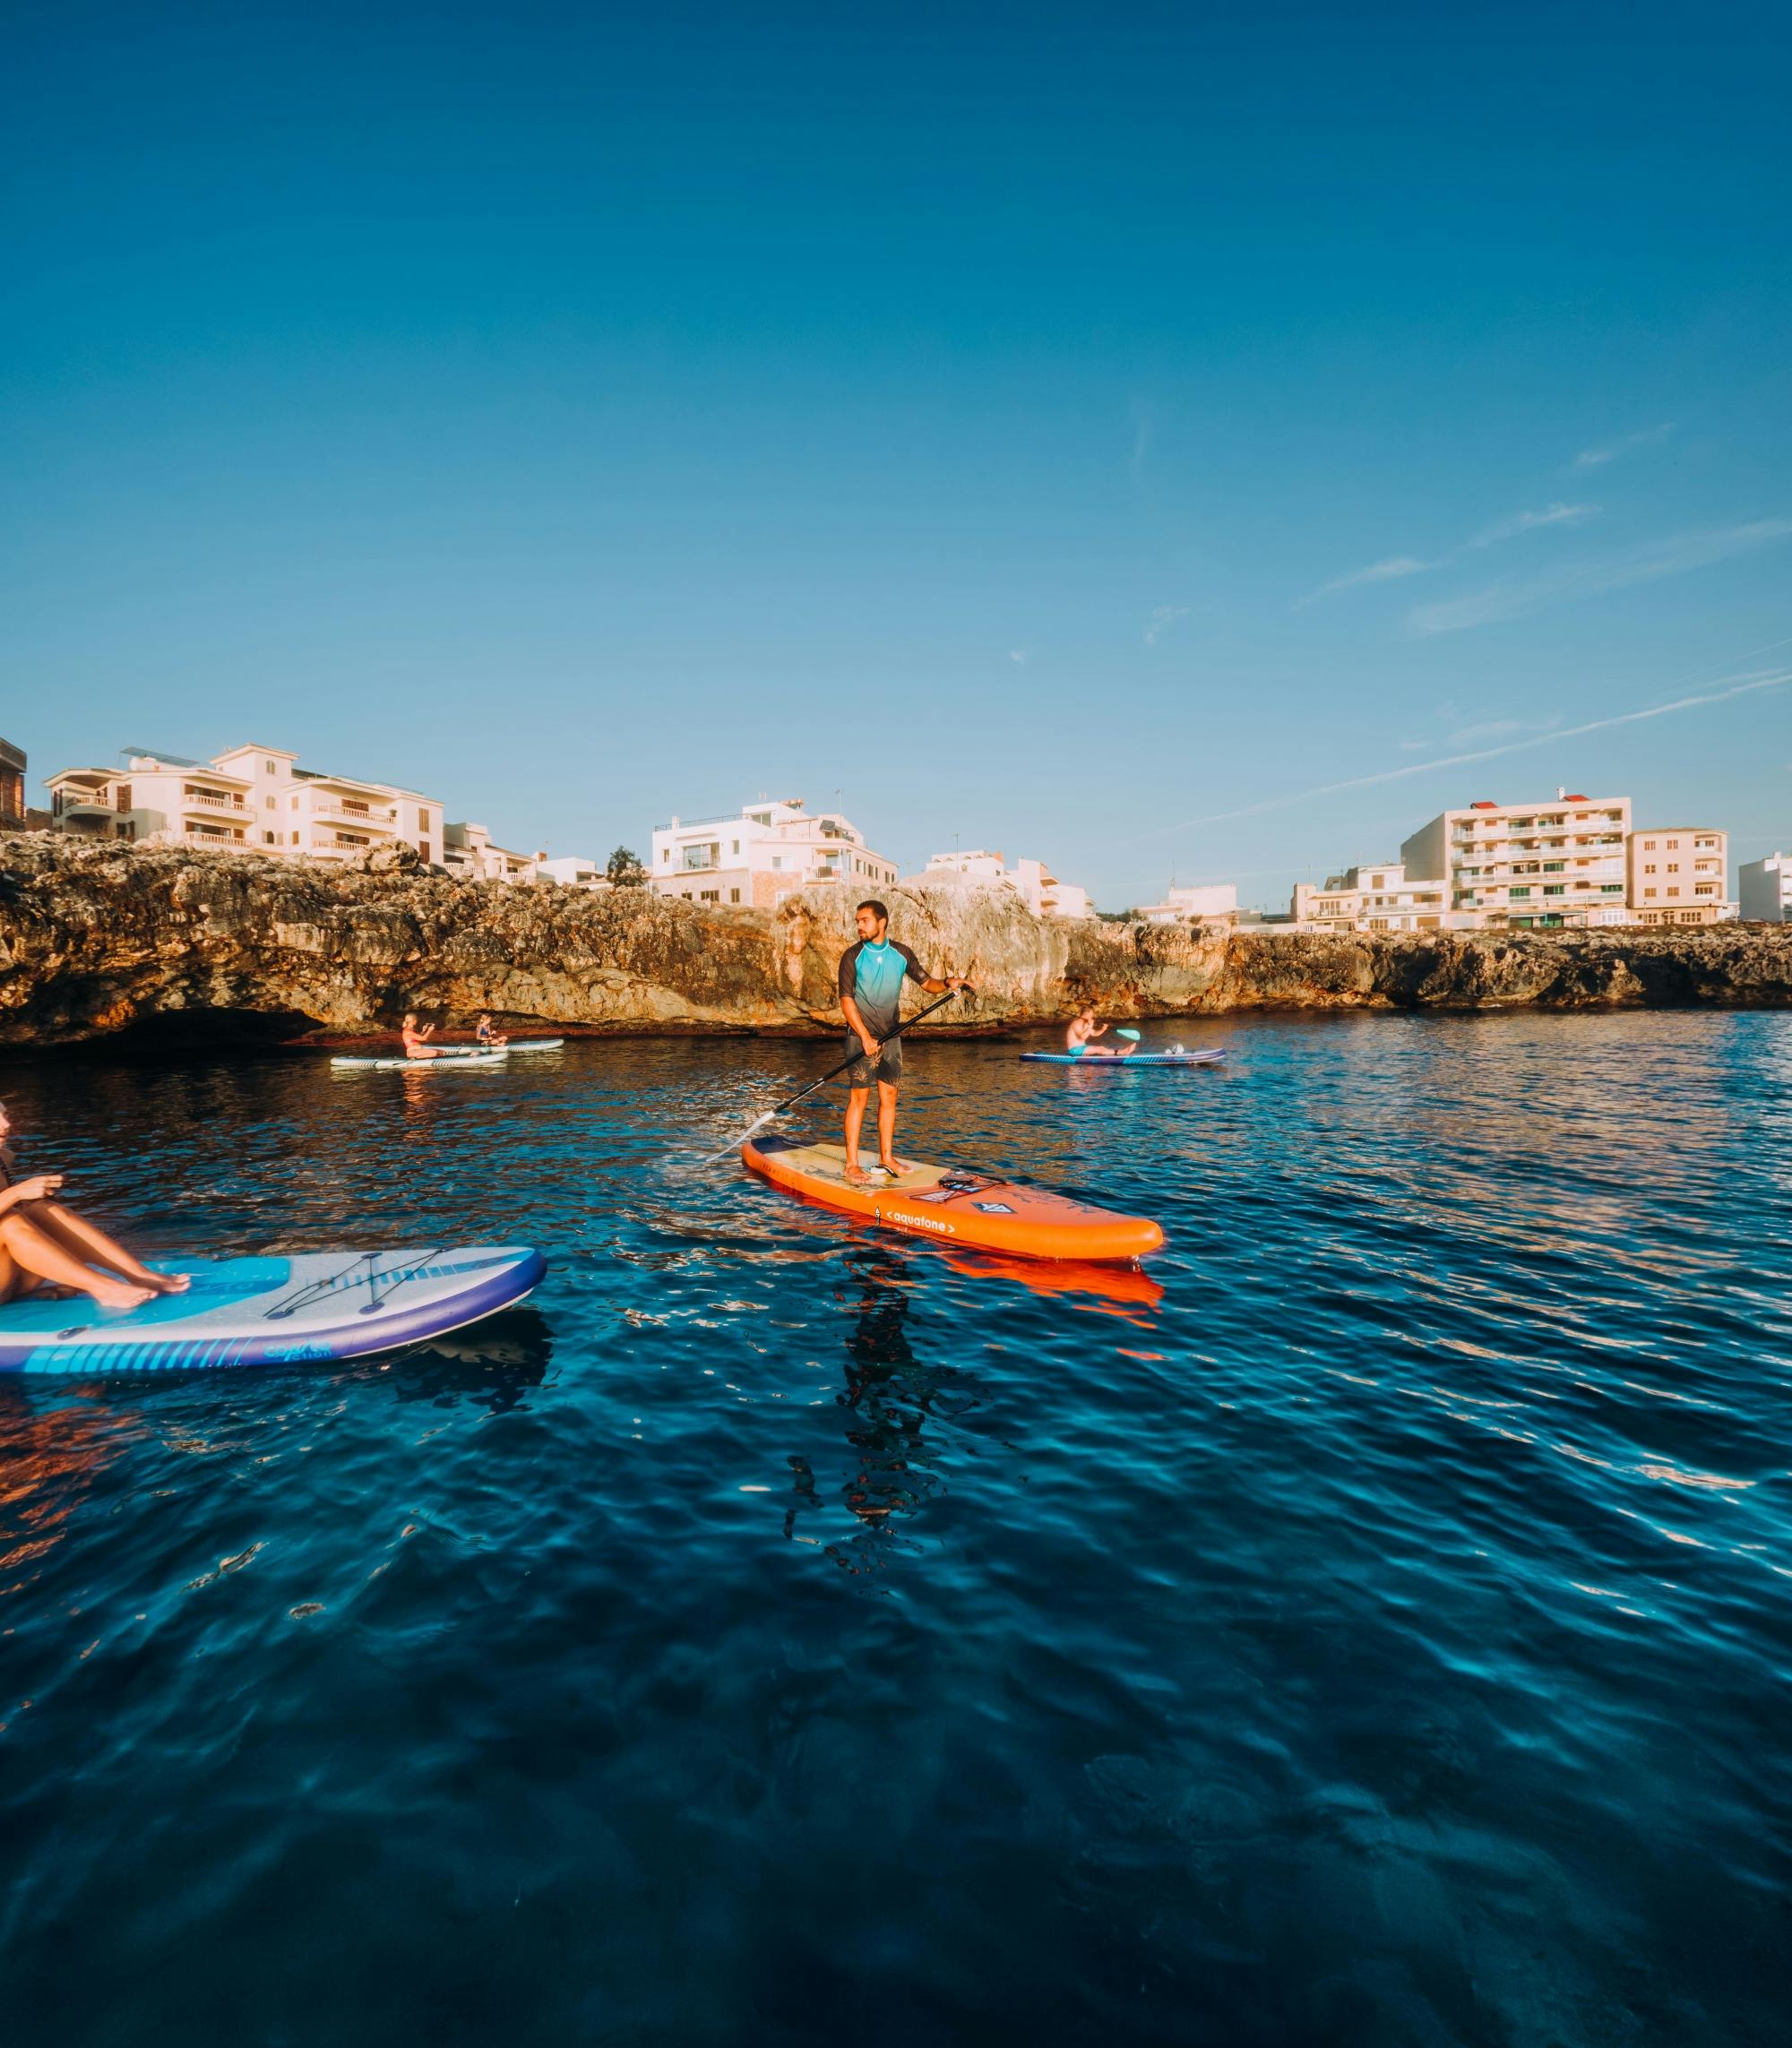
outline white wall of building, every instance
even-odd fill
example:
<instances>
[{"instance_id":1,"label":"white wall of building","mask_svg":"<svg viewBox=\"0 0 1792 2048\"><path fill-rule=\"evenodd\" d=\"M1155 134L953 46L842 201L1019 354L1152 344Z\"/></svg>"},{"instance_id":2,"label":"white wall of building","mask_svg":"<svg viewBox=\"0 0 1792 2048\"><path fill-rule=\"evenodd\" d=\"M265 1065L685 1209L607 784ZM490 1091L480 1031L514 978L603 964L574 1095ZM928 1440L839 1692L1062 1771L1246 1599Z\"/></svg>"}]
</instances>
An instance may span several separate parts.
<instances>
[{"instance_id":1,"label":"white wall of building","mask_svg":"<svg viewBox=\"0 0 1792 2048\"><path fill-rule=\"evenodd\" d=\"M1740 916L1746 920L1780 922L1792 921L1792 856L1778 851L1758 861L1740 865L1737 872Z\"/></svg>"},{"instance_id":2,"label":"white wall of building","mask_svg":"<svg viewBox=\"0 0 1792 2048\"><path fill-rule=\"evenodd\" d=\"M1441 876L1409 876L1403 862L1367 863L1329 877L1323 885L1301 883L1295 887L1291 907L1293 922L1304 930L1348 932L1420 932L1469 927L1474 921L1469 914L1449 910L1449 883Z\"/></svg>"},{"instance_id":3,"label":"white wall of building","mask_svg":"<svg viewBox=\"0 0 1792 2048\"><path fill-rule=\"evenodd\" d=\"M1658 827L1634 830L1628 841L1628 896L1633 920L1646 924L1707 925L1735 916L1736 904L1727 899L1727 834L1717 828Z\"/></svg>"},{"instance_id":4,"label":"white wall of building","mask_svg":"<svg viewBox=\"0 0 1792 2048\"><path fill-rule=\"evenodd\" d=\"M1022 857L1010 867L1000 849L967 849L932 855L921 873L909 879L923 885L956 882L990 888L1010 888L1019 894L1036 916L1073 918L1090 916L1092 907L1087 891L1080 886L1061 882L1042 861Z\"/></svg>"}]
</instances>

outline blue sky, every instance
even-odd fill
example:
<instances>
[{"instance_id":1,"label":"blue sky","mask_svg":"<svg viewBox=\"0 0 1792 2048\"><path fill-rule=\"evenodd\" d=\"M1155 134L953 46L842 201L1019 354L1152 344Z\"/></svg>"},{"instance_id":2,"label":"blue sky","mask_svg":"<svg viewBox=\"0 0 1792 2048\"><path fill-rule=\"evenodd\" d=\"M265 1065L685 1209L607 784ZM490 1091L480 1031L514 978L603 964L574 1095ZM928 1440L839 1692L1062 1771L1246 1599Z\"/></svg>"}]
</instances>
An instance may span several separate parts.
<instances>
[{"instance_id":1,"label":"blue sky","mask_svg":"<svg viewBox=\"0 0 1792 2048\"><path fill-rule=\"evenodd\" d=\"M4 159L0 727L45 771L141 743L198 756L251 737L297 749L307 763L426 788L512 844L593 853L767 791L843 805L904 868L954 839L1040 856L1115 908L1183 882L1237 877L1245 901L1274 902L1301 876L1379 856L1445 804L1572 788L1637 798L1639 822L1726 824L1743 859L1792 839L1792 266L1788 265L1787 15L1770 6L760 8L82 8L14 13Z\"/></svg>"}]
</instances>

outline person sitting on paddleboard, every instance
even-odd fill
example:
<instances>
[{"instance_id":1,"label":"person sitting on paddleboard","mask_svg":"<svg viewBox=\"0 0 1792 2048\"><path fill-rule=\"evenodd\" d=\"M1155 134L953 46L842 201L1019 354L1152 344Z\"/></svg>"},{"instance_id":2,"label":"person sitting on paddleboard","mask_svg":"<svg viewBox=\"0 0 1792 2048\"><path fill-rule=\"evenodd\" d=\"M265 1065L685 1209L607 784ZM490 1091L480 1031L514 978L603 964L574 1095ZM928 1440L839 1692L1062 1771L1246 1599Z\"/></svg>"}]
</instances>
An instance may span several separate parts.
<instances>
[{"instance_id":1,"label":"person sitting on paddleboard","mask_svg":"<svg viewBox=\"0 0 1792 2048\"><path fill-rule=\"evenodd\" d=\"M869 1177L857 1163L862 1125L874 1081L877 1089L879 1168L893 1177L909 1170L893 1154L898 1087L902 1074L902 1040L889 1038L898 1023L904 979L913 979L933 994L969 986L963 977L929 977L910 948L887 939L888 909L880 900L867 899L857 906L856 920L859 938L840 958L838 984L840 1005L849 1028L847 1053L862 1052L848 1072L849 1097L845 1120L845 1178L855 1184L865 1184Z\"/></svg>"},{"instance_id":2,"label":"person sitting on paddleboard","mask_svg":"<svg viewBox=\"0 0 1792 2048\"><path fill-rule=\"evenodd\" d=\"M440 1049L426 1043L436 1028L433 1024L418 1029L416 1012L406 1013L402 1021L401 1034L404 1056L413 1060L430 1060L440 1056Z\"/></svg>"},{"instance_id":3,"label":"person sitting on paddleboard","mask_svg":"<svg viewBox=\"0 0 1792 2048\"><path fill-rule=\"evenodd\" d=\"M507 1037L495 1034L490 1014L481 1012L476 1027L475 1038L479 1047L487 1049L501 1049L508 1044Z\"/></svg>"},{"instance_id":4,"label":"person sitting on paddleboard","mask_svg":"<svg viewBox=\"0 0 1792 2048\"><path fill-rule=\"evenodd\" d=\"M1117 1049L1098 1046L1090 1041L1107 1033L1109 1026L1097 1023L1093 1010L1086 1008L1072 1021L1066 1031L1066 1050L1073 1057L1128 1057L1135 1048L1131 1042Z\"/></svg>"},{"instance_id":5,"label":"person sitting on paddleboard","mask_svg":"<svg viewBox=\"0 0 1792 2048\"><path fill-rule=\"evenodd\" d=\"M189 1276L152 1272L104 1233L55 1199L64 1176L53 1174L18 1178L12 1149L4 1142L11 1127L4 1107L0 1106L0 1304L25 1297L43 1287L60 1287L88 1295L103 1308L133 1310L157 1295L181 1293L190 1286Z\"/></svg>"}]
</instances>

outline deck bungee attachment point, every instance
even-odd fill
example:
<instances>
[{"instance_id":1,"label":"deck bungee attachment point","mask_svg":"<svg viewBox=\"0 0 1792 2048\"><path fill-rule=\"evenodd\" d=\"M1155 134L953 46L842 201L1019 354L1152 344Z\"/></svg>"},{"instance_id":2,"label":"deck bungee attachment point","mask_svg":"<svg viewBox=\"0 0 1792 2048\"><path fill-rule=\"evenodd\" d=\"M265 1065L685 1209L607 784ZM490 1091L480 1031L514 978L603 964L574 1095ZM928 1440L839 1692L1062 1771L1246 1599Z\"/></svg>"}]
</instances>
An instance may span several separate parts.
<instances>
[{"instance_id":1,"label":"deck bungee attachment point","mask_svg":"<svg viewBox=\"0 0 1792 2048\"><path fill-rule=\"evenodd\" d=\"M864 1185L846 1180L844 1148L838 1144L811 1143L768 1134L753 1137L742 1147L741 1158L748 1168L790 1192L882 1226L940 1242L1037 1260L1071 1260L1091 1262L1130 1261L1157 1252L1166 1241L1160 1226L1148 1218L1120 1214L1067 1196L973 1170L918 1163L897 1179L874 1173Z\"/></svg>"}]
</instances>

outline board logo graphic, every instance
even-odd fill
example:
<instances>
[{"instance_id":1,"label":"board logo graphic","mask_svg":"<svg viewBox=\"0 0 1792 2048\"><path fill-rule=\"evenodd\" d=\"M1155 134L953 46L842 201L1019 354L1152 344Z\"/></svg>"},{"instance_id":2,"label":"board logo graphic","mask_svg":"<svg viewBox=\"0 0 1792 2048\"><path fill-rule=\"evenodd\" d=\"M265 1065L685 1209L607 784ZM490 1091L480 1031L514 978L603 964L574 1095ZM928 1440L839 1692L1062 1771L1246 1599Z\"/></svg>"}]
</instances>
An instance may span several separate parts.
<instances>
[{"instance_id":1,"label":"board logo graphic","mask_svg":"<svg viewBox=\"0 0 1792 2048\"><path fill-rule=\"evenodd\" d=\"M1014 1212L1011 1205L998 1201L979 1201L971 1205L982 1213L1011 1215Z\"/></svg>"}]
</instances>

